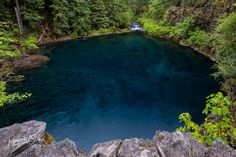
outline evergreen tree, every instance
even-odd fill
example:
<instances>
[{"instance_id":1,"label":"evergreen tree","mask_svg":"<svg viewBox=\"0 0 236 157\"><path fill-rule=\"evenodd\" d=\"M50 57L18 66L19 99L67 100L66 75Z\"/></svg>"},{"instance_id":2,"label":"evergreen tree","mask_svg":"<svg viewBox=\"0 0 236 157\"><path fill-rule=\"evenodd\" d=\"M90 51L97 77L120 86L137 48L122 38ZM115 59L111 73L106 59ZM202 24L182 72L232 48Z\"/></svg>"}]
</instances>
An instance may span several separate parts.
<instances>
[{"instance_id":1,"label":"evergreen tree","mask_svg":"<svg viewBox=\"0 0 236 157\"><path fill-rule=\"evenodd\" d=\"M165 8L162 0L150 0L149 11L148 13L151 18L159 20L162 19L163 16L165 12Z\"/></svg>"},{"instance_id":2,"label":"evergreen tree","mask_svg":"<svg viewBox=\"0 0 236 157\"><path fill-rule=\"evenodd\" d=\"M20 3L21 7L21 12L23 16L24 17L22 17L27 26L34 29L34 30L38 28L41 25L44 18L43 15L44 4L44 0L25 0Z\"/></svg>"},{"instance_id":3,"label":"evergreen tree","mask_svg":"<svg viewBox=\"0 0 236 157\"><path fill-rule=\"evenodd\" d=\"M91 17L92 26L94 29L107 28L109 25L109 18L107 16L107 12L104 2L101 0L90 0L90 6L91 14L90 19Z\"/></svg>"},{"instance_id":4,"label":"evergreen tree","mask_svg":"<svg viewBox=\"0 0 236 157\"><path fill-rule=\"evenodd\" d=\"M70 15L70 11L69 9L70 5L68 1L69 0L54 0L52 6L51 6L53 9L53 31L57 34L61 35L64 34L68 34L69 32L70 27L69 23L69 19L68 15Z\"/></svg>"},{"instance_id":5,"label":"evergreen tree","mask_svg":"<svg viewBox=\"0 0 236 157\"><path fill-rule=\"evenodd\" d=\"M10 4L10 0L1 0L0 3L0 21L6 21L4 22L9 21L10 18L11 20L11 16L12 14L10 12L11 9Z\"/></svg>"},{"instance_id":6,"label":"evergreen tree","mask_svg":"<svg viewBox=\"0 0 236 157\"><path fill-rule=\"evenodd\" d=\"M78 35L83 35L87 33L91 28L90 14L91 14L88 2L85 0L72 0L71 2L72 4L70 9L72 13L70 19L70 23L74 33L76 33Z\"/></svg>"},{"instance_id":7,"label":"evergreen tree","mask_svg":"<svg viewBox=\"0 0 236 157\"><path fill-rule=\"evenodd\" d=\"M128 14L128 9L126 8L124 3L123 3L119 0L104 0L105 6L106 6L107 14L107 15L109 19L109 26L117 28L126 27L128 24L129 20L131 16L131 15Z\"/></svg>"}]
</instances>

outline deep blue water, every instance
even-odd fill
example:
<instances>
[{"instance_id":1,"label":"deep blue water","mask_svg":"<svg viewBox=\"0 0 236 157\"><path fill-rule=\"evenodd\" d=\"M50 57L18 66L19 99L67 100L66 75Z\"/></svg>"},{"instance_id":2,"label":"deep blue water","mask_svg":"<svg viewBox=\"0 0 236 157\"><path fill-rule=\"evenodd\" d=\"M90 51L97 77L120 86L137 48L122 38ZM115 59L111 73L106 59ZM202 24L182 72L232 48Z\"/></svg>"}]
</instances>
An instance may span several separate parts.
<instances>
[{"instance_id":1,"label":"deep blue water","mask_svg":"<svg viewBox=\"0 0 236 157\"><path fill-rule=\"evenodd\" d=\"M210 76L212 63L189 48L185 48L164 40L156 39L136 33L131 34L105 36L82 40L72 41L47 47L43 52L50 57L50 63L42 68L30 71L25 73L26 81L16 86L16 90L24 92L30 92L34 95L27 102L14 105L16 106L0 112L1 116L0 122L1 126L9 125L14 123L34 119L47 122L47 131L54 136L57 141L61 140L67 137L75 141L79 147L89 149L96 143L112 140L136 137L151 138L156 130L162 130L173 131L180 126L177 116L183 112L190 112L195 122L201 122L204 118L201 113L205 99L205 97L217 90L217 84Z\"/></svg>"}]
</instances>

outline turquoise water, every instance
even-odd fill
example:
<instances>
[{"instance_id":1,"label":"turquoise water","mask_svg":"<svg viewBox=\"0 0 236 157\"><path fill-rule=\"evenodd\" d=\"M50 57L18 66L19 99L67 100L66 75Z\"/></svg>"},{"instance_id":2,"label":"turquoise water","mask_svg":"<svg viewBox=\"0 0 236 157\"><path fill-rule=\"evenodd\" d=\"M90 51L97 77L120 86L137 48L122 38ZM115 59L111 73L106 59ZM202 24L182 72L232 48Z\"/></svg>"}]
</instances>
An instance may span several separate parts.
<instances>
[{"instance_id":1,"label":"turquoise water","mask_svg":"<svg viewBox=\"0 0 236 157\"><path fill-rule=\"evenodd\" d=\"M212 71L211 67L212 63L189 48L185 48L164 40L156 39L137 33L131 34L105 36L82 40L71 41L47 47L43 52L50 57L50 63L42 68L26 72L26 81L14 87L18 91L34 93L29 101L17 105L1 112L1 126L5 126L18 122L34 119L47 122L47 131L54 136L57 141L61 140L67 137L75 141L79 147L89 149L96 143L112 140L136 137L151 138L156 130L162 130L173 131L180 126L177 116L183 112L190 112L196 122L201 122L204 118L201 113L205 99L205 97L217 90L217 85L209 75Z\"/></svg>"}]
</instances>

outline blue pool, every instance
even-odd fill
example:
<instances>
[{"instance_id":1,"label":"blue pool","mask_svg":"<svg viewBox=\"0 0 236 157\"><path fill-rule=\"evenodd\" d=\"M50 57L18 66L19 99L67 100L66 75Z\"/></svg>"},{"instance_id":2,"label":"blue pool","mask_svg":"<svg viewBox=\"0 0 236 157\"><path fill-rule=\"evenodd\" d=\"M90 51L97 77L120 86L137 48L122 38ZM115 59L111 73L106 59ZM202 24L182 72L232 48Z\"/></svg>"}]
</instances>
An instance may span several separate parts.
<instances>
[{"instance_id":1,"label":"blue pool","mask_svg":"<svg viewBox=\"0 0 236 157\"><path fill-rule=\"evenodd\" d=\"M3 126L34 119L47 122L47 131L58 141L67 137L75 141L78 147L89 149L96 143L117 139L131 138L133 137L152 138L156 130L162 130L173 131L181 125L178 119L178 115L184 112L189 112L195 121L200 123L204 118L201 112L204 107L205 97L217 91L217 83L209 76L213 71L211 67L213 63L192 50L164 40L153 38L149 36L138 33L132 33L128 34L104 36L92 38L85 40L76 40L48 46L43 51L50 59L50 63L41 68L29 71L25 73L26 80L22 83L16 85L13 89L23 92L30 92L34 95L26 102L15 105L18 107L13 107L0 112L1 116L0 123Z\"/></svg>"}]
</instances>

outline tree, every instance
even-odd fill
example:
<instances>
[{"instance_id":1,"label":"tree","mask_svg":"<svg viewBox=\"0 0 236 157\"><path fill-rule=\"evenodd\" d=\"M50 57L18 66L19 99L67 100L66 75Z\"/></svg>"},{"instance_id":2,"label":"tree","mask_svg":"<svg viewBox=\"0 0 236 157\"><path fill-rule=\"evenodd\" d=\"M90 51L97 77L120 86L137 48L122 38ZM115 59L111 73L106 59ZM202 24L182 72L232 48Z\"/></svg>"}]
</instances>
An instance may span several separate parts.
<instances>
[{"instance_id":1,"label":"tree","mask_svg":"<svg viewBox=\"0 0 236 157\"><path fill-rule=\"evenodd\" d=\"M35 30L41 25L44 18L43 14L44 6L44 0L24 0L23 3L20 3L21 7L21 14L22 12L24 22L26 22L27 26L32 29Z\"/></svg>"},{"instance_id":2,"label":"tree","mask_svg":"<svg viewBox=\"0 0 236 157\"><path fill-rule=\"evenodd\" d=\"M156 20L161 20L163 16L165 13L165 8L162 0L150 0L149 9L148 15L152 18Z\"/></svg>"},{"instance_id":3,"label":"tree","mask_svg":"<svg viewBox=\"0 0 236 157\"><path fill-rule=\"evenodd\" d=\"M70 17L69 16L70 20L71 27L74 33L76 33L78 35L82 35L87 34L87 33L91 28L91 24L90 15L91 13L88 2L85 0L73 0L69 2L71 3L70 8L70 9L72 13Z\"/></svg>"},{"instance_id":4,"label":"tree","mask_svg":"<svg viewBox=\"0 0 236 157\"><path fill-rule=\"evenodd\" d=\"M12 7L9 6L11 6L10 4L10 0L1 0L0 3L0 21L2 21L6 22L12 19L12 13L9 13L12 11L10 11Z\"/></svg>"},{"instance_id":5,"label":"tree","mask_svg":"<svg viewBox=\"0 0 236 157\"><path fill-rule=\"evenodd\" d=\"M69 0L54 0L52 5L51 6L53 9L53 30L56 34L63 35L68 34L70 29L69 21L69 17L68 16L70 13L69 7L70 5L68 1Z\"/></svg>"},{"instance_id":6,"label":"tree","mask_svg":"<svg viewBox=\"0 0 236 157\"><path fill-rule=\"evenodd\" d=\"M92 23L92 27L95 29L106 28L109 26L109 18L107 16L107 12L104 2L101 0L90 0L90 6L91 14L90 18Z\"/></svg>"},{"instance_id":7,"label":"tree","mask_svg":"<svg viewBox=\"0 0 236 157\"><path fill-rule=\"evenodd\" d=\"M112 27L119 28L123 27L127 27L128 25L128 23L131 17L131 15L129 15L129 12L127 8L126 8L124 3L119 0L104 0L104 1L106 8L107 12L107 16L109 19L109 26Z\"/></svg>"}]
</instances>

